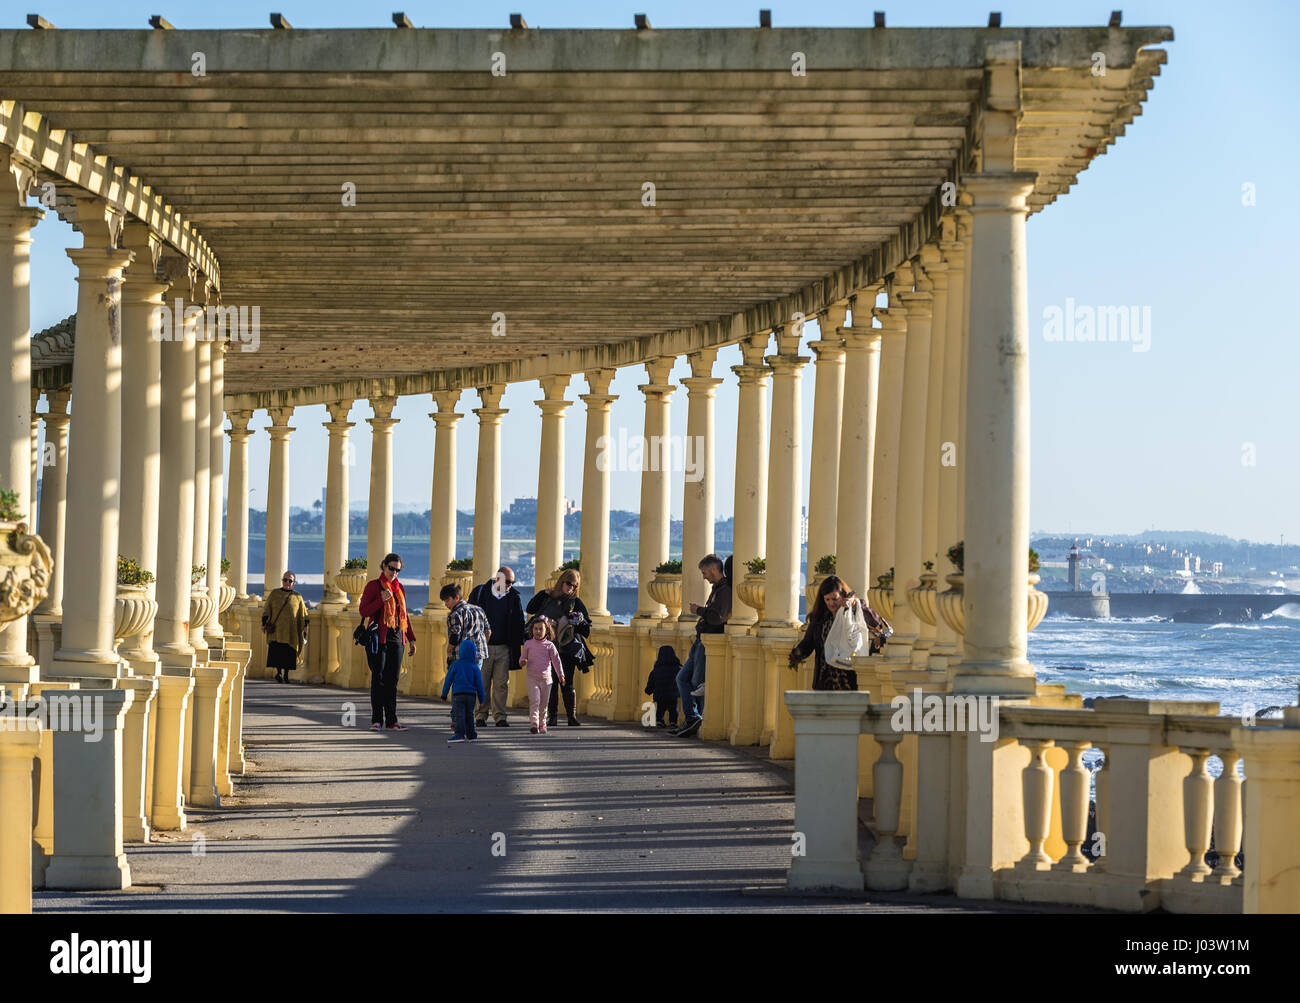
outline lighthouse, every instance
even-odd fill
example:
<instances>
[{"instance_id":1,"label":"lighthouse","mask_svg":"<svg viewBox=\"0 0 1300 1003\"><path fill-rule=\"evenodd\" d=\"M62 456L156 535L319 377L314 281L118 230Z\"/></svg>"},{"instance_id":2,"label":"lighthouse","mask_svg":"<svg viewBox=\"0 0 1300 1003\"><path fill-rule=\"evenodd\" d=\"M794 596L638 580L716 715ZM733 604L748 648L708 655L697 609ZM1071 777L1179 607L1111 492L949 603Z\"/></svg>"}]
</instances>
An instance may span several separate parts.
<instances>
[{"instance_id":1,"label":"lighthouse","mask_svg":"<svg viewBox=\"0 0 1300 1003\"><path fill-rule=\"evenodd\" d=\"M1080 560L1077 540L1072 546L1069 552L1068 559L1068 575L1069 589L1076 592L1080 590L1079 573L1079 562Z\"/></svg>"}]
</instances>

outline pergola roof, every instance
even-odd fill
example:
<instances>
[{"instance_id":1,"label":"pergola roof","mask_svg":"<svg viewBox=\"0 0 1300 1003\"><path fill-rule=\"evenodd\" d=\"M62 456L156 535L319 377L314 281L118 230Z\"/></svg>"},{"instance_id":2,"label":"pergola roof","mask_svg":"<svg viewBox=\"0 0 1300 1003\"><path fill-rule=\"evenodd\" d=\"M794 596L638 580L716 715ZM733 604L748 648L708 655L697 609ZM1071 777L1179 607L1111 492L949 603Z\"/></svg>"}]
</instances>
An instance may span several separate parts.
<instances>
[{"instance_id":1,"label":"pergola roof","mask_svg":"<svg viewBox=\"0 0 1300 1003\"><path fill-rule=\"evenodd\" d=\"M415 393L618 365L730 342L801 311L808 316L884 277L929 239L941 212L939 185L970 169L980 124L985 42L1020 42L1023 104L1015 168L1038 172L1034 210L1058 198L1135 117L1166 53L1142 47L1173 38L1170 28L584 30L70 31L0 32L0 98L13 103L4 114L30 129L63 128L167 199L219 262L222 303L260 306L261 350L226 355L226 387L242 403L309 403L376 392ZM793 53L804 53L807 76L791 74ZM195 52L205 54L206 77L190 73ZM505 76L491 73L494 52L505 55ZM356 185L356 206L342 204L348 182ZM493 335L494 314L504 314L505 336ZM1105 54L1105 75L1093 74L1097 52ZM654 205L642 204L646 182L654 185Z\"/></svg>"}]
</instances>

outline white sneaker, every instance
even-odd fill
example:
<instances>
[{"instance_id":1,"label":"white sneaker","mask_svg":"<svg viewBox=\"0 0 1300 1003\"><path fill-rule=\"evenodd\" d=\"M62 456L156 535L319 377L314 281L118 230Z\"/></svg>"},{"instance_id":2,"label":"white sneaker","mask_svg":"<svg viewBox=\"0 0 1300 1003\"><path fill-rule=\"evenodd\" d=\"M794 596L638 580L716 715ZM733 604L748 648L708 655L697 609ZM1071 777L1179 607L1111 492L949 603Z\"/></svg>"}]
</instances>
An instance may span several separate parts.
<instances>
[{"instance_id":1,"label":"white sneaker","mask_svg":"<svg viewBox=\"0 0 1300 1003\"><path fill-rule=\"evenodd\" d=\"M447 740L449 744L459 743L467 741L461 737L453 737Z\"/></svg>"},{"instance_id":2,"label":"white sneaker","mask_svg":"<svg viewBox=\"0 0 1300 1003\"><path fill-rule=\"evenodd\" d=\"M692 697L701 697L705 695L705 686L706 685L702 684L690 693Z\"/></svg>"}]
</instances>

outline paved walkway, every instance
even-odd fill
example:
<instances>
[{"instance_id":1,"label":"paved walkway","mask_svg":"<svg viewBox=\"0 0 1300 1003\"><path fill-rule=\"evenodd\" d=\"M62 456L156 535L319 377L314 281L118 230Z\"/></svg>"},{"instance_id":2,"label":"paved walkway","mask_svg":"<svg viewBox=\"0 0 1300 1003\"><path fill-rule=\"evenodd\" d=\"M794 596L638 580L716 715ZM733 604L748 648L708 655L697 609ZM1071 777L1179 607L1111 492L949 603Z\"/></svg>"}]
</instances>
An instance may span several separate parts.
<instances>
[{"instance_id":1,"label":"paved walkway","mask_svg":"<svg viewBox=\"0 0 1300 1003\"><path fill-rule=\"evenodd\" d=\"M35 910L202 912L400 912L572 910L665 911L1017 911L1004 904L959 902L950 896L864 896L860 901L783 895L793 828L791 773L731 747L680 739L634 725L595 722L534 737L518 711L509 729L486 727L478 744L449 745L449 704L403 698L398 705L409 731L370 733L368 693L249 680L246 691L245 749L251 768L220 809L190 812L191 828L127 848L135 887L118 893L35 893ZM355 707L355 726L342 726L349 704Z\"/></svg>"}]
</instances>

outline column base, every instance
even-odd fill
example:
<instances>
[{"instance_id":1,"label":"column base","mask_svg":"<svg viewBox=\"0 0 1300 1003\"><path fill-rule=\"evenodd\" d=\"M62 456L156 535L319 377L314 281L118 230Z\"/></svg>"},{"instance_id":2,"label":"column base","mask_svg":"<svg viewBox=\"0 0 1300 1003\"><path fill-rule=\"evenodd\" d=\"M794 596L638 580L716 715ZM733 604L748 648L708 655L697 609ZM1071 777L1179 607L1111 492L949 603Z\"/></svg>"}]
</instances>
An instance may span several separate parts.
<instances>
[{"instance_id":1,"label":"column base","mask_svg":"<svg viewBox=\"0 0 1300 1003\"><path fill-rule=\"evenodd\" d=\"M864 891L864 878L860 865L855 861L819 861L804 857L795 857L791 864L787 880L787 887L792 890L812 890L829 889L859 892Z\"/></svg>"},{"instance_id":2,"label":"column base","mask_svg":"<svg viewBox=\"0 0 1300 1003\"><path fill-rule=\"evenodd\" d=\"M131 872L125 854L98 856L68 856L58 855L52 859L45 871L45 887L54 890L122 890L131 886Z\"/></svg>"},{"instance_id":3,"label":"column base","mask_svg":"<svg viewBox=\"0 0 1300 1003\"><path fill-rule=\"evenodd\" d=\"M8 683L29 685L38 681L40 677L39 665L34 661L29 665L7 664L0 664L0 683Z\"/></svg>"},{"instance_id":4,"label":"column base","mask_svg":"<svg viewBox=\"0 0 1300 1003\"><path fill-rule=\"evenodd\" d=\"M46 669L44 674L47 678L60 679L91 679L114 680L129 677L129 667L113 652L74 651L66 650L57 651L52 662Z\"/></svg>"}]
</instances>

